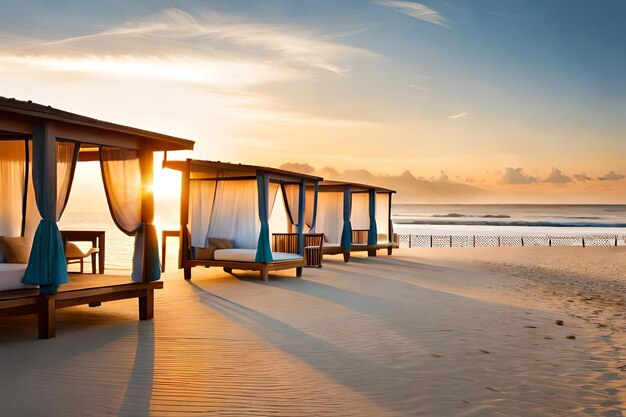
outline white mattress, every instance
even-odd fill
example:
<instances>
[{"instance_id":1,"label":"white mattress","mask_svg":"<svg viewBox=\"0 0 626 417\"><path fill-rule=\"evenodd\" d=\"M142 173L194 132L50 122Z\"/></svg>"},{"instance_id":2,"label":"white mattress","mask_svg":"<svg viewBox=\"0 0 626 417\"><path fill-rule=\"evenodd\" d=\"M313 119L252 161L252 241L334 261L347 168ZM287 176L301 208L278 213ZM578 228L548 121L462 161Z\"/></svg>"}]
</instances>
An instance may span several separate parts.
<instances>
[{"instance_id":1,"label":"white mattress","mask_svg":"<svg viewBox=\"0 0 626 417\"><path fill-rule=\"evenodd\" d=\"M256 253L256 249L217 249L214 253L214 259L224 261L249 262L255 262ZM274 261L293 260L302 259L302 256L297 254L277 252L272 252L272 254Z\"/></svg>"},{"instance_id":2,"label":"white mattress","mask_svg":"<svg viewBox=\"0 0 626 417\"><path fill-rule=\"evenodd\" d=\"M8 263L0 263L0 291L15 290L29 288L35 288L37 286L25 285L20 282L24 275L27 266L26 264Z\"/></svg>"},{"instance_id":3,"label":"white mattress","mask_svg":"<svg viewBox=\"0 0 626 417\"><path fill-rule=\"evenodd\" d=\"M330 243L324 242L323 246L326 247L339 247L342 245L339 243Z\"/></svg>"}]
</instances>

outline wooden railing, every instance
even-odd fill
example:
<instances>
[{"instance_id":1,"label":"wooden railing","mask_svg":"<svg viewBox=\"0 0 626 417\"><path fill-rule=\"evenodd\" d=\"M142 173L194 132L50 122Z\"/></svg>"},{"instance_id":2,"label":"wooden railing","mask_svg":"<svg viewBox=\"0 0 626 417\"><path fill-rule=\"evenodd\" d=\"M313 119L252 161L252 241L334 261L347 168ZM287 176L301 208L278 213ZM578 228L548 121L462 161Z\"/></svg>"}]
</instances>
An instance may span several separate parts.
<instances>
[{"instance_id":1,"label":"wooden railing","mask_svg":"<svg viewBox=\"0 0 626 417\"><path fill-rule=\"evenodd\" d=\"M355 244L367 244L368 240L369 230L365 229L353 229L352 232L352 243Z\"/></svg>"},{"instance_id":2,"label":"wooden railing","mask_svg":"<svg viewBox=\"0 0 626 417\"><path fill-rule=\"evenodd\" d=\"M272 236L272 250L276 252L291 253L298 253L298 233L273 233Z\"/></svg>"},{"instance_id":3,"label":"wooden railing","mask_svg":"<svg viewBox=\"0 0 626 417\"><path fill-rule=\"evenodd\" d=\"M436 235L428 235L394 234L394 243L401 247L493 247L536 246L622 246L626 245L626 236L622 235L556 235L534 236L486 236L478 235L474 236Z\"/></svg>"}]
</instances>

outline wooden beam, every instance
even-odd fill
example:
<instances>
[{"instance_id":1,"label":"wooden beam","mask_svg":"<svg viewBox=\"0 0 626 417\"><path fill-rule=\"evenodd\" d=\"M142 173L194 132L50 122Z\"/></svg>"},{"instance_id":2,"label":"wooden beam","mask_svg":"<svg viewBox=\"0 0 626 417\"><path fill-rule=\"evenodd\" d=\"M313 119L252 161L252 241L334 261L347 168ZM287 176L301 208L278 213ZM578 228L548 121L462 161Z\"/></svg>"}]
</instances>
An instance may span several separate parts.
<instances>
[{"instance_id":1,"label":"wooden beam","mask_svg":"<svg viewBox=\"0 0 626 417\"><path fill-rule=\"evenodd\" d=\"M24 116L2 111L0 111L0 131L26 135L32 135L33 131L33 124L32 120Z\"/></svg>"},{"instance_id":2,"label":"wooden beam","mask_svg":"<svg viewBox=\"0 0 626 417\"><path fill-rule=\"evenodd\" d=\"M137 137L119 132L113 132L85 126L76 125L60 122L53 122L59 138L97 145L102 145L132 149L146 149L155 150L157 147L147 140L143 141Z\"/></svg>"}]
</instances>

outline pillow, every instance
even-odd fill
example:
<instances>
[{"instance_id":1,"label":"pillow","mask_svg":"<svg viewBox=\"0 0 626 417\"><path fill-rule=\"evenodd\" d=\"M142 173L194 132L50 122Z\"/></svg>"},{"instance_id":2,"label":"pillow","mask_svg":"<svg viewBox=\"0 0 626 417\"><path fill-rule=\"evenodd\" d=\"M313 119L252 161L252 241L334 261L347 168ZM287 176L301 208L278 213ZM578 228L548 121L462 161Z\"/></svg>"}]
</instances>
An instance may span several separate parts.
<instances>
[{"instance_id":1,"label":"pillow","mask_svg":"<svg viewBox=\"0 0 626 417\"><path fill-rule=\"evenodd\" d=\"M213 257L214 251L218 248L214 247L202 248L196 247L192 247L192 256L194 260L212 260L215 258Z\"/></svg>"},{"instance_id":2,"label":"pillow","mask_svg":"<svg viewBox=\"0 0 626 417\"><path fill-rule=\"evenodd\" d=\"M2 236L0 239L0 247L4 253L5 263L17 263L24 264L28 263L30 252L30 248L25 238L21 237L10 237Z\"/></svg>"},{"instance_id":3,"label":"pillow","mask_svg":"<svg viewBox=\"0 0 626 417\"><path fill-rule=\"evenodd\" d=\"M234 247L232 241L228 239L222 238L208 238L208 245L209 247L213 247L217 249L233 249Z\"/></svg>"}]
</instances>

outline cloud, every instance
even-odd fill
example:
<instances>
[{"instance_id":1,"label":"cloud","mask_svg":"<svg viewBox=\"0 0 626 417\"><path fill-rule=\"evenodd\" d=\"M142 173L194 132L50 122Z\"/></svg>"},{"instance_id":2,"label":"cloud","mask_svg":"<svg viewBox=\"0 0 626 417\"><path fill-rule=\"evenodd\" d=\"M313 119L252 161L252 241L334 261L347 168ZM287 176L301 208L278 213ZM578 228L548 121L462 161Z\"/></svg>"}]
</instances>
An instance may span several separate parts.
<instances>
[{"instance_id":1,"label":"cloud","mask_svg":"<svg viewBox=\"0 0 626 417\"><path fill-rule=\"evenodd\" d=\"M462 112L460 113L448 116L447 117L447 118L452 119L457 119L462 118L468 116L468 113L466 112Z\"/></svg>"},{"instance_id":2,"label":"cloud","mask_svg":"<svg viewBox=\"0 0 626 417\"><path fill-rule=\"evenodd\" d=\"M107 50L107 54L160 55L166 54L177 56L195 55L228 56L235 60L244 57L271 64L275 69L285 65L321 70L340 75L349 72L349 68L343 67L344 62L356 57L371 58L377 55L364 49L326 40L330 37L291 26L235 21L213 12L195 16L176 8L168 8L146 18L96 32L62 39L50 42L40 42L43 47L62 47L66 50L79 50L83 47L93 53L103 47Z\"/></svg>"},{"instance_id":3,"label":"cloud","mask_svg":"<svg viewBox=\"0 0 626 417\"><path fill-rule=\"evenodd\" d=\"M332 179L330 180L336 179L334 180L339 179L340 175L339 171L332 167L327 166L322 168L319 172L320 176L321 176L326 179Z\"/></svg>"},{"instance_id":4,"label":"cloud","mask_svg":"<svg viewBox=\"0 0 626 417\"><path fill-rule=\"evenodd\" d=\"M591 181L592 179L585 174L587 173L582 172L579 174L574 174L573 177L576 181L581 182Z\"/></svg>"},{"instance_id":5,"label":"cloud","mask_svg":"<svg viewBox=\"0 0 626 417\"><path fill-rule=\"evenodd\" d=\"M420 20L440 26L450 28L447 20L438 12L423 4L416 2L389 0L377 0L373 3L383 6L390 7L396 11Z\"/></svg>"},{"instance_id":6,"label":"cloud","mask_svg":"<svg viewBox=\"0 0 626 417\"><path fill-rule=\"evenodd\" d=\"M614 171L610 171L610 172L600 177L598 177L598 180L619 180L625 178L626 178L624 175L615 173Z\"/></svg>"},{"instance_id":7,"label":"cloud","mask_svg":"<svg viewBox=\"0 0 626 417\"><path fill-rule=\"evenodd\" d=\"M405 87L412 89L426 92L430 92L431 90L428 88L412 84L404 84Z\"/></svg>"},{"instance_id":8,"label":"cloud","mask_svg":"<svg viewBox=\"0 0 626 417\"><path fill-rule=\"evenodd\" d=\"M315 172L315 168L310 165L307 163L284 163L278 168L286 170L293 171L305 174L312 174Z\"/></svg>"},{"instance_id":9,"label":"cloud","mask_svg":"<svg viewBox=\"0 0 626 417\"><path fill-rule=\"evenodd\" d=\"M527 175L522 172L522 168L518 167L518 168L507 167L500 181L505 184L531 184L537 182L537 178L532 176Z\"/></svg>"},{"instance_id":10,"label":"cloud","mask_svg":"<svg viewBox=\"0 0 626 417\"><path fill-rule=\"evenodd\" d=\"M548 176L544 181L545 183L562 184L572 182L572 178L563 174L562 173L559 169L553 168L551 172Z\"/></svg>"}]
</instances>

